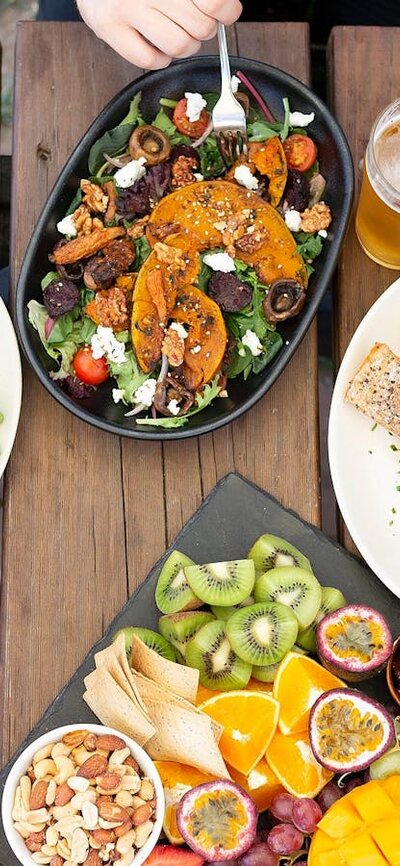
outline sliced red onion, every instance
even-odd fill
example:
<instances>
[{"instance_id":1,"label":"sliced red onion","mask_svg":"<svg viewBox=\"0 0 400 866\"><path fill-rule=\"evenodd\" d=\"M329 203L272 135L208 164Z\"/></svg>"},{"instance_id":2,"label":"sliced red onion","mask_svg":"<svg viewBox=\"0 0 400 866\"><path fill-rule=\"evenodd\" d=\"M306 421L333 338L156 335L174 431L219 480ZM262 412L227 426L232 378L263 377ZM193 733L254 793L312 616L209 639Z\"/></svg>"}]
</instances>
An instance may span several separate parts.
<instances>
[{"instance_id":1,"label":"sliced red onion","mask_svg":"<svg viewBox=\"0 0 400 866\"><path fill-rule=\"evenodd\" d=\"M151 408L151 415L153 419L156 419L157 417L157 413L156 409L154 405L152 405Z\"/></svg>"},{"instance_id":2,"label":"sliced red onion","mask_svg":"<svg viewBox=\"0 0 400 866\"><path fill-rule=\"evenodd\" d=\"M169 364L168 357L164 354L162 354L162 362L159 375L157 380L157 384L161 382L166 378L168 371Z\"/></svg>"},{"instance_id":3,"label":"sliced red onion","mask_svg":"<svg viewBox=\"0 0 400 866\"><path fill-rule=\"evenodd\" d=\"M129 417L134 416L147 409L148 408L145 404L141 403L140 403L133 409L127 413L125 413L125 417Z\"/></svg>"},{"instance_id":4,"label":"sliced red onion","mask_svg":"<svg viewBox=\"0 0 400 866\"><path fill-rule=\"evenodd\" d=\"M276 120L269 108L267 104L254 86L250 81L245 74L240 71L236 71L235 74L240 80L243 85L247 88L260 107L266 118L270 123L276 122Z\"/></svg>"},{"instance_id":5,"label":"sliced red onion","mask_svg":"<svg viewBox=\"0 0 400 866\"><path fill-rule=\"evenodd\" d=\"M44 326L44 334L47 341L55 324L56 320L48 316Z\"/></svg>"},{"instance_id":6,"label":"sliced red onion","mask_svg":"<svg viewBox=\"0 0 400 866\"><path fill-rule=\"evenodd\" d=\"M195 148L201 145L209 136L212 133L213 129L213 122L211 117L208 124L208 125L206 129L202 135L195 141L191 143L191 147Z\"/></svg>"},{"instance_id":7,"label":"sliced red onion","mask_svg":"<svg viewBox=\"0 0 400 866\"><path fill-rule=\"evenodd\" d=\"M121 168L125 166L132 159L128 153L120 158L110 157L107 153L103 153L104 157L109 164L117 168Z\"/></svg>"}]
</instances>

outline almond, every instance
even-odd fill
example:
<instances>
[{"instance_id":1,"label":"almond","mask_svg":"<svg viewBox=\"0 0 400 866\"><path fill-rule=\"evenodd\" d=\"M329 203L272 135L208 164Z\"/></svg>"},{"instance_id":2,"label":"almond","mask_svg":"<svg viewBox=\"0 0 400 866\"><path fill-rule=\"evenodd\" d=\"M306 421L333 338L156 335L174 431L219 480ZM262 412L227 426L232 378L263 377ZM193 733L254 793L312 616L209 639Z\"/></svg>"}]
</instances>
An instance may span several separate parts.
<instances>
[{"instance_id":1,"label":"almond","mask_svg":"<svg viewBox=\"0 0 400 866\"><path fill-rule=\"evenodd\" d=\"M54 803L55 806L64 806L69 803L73 796L75 792L70 788L67 782L64 782L63 784L57 787Z\"/></svg>"},{"instance_id":2,"label":"almond","mask_svg":"<svg viewBox=\"0 0 400 866\"><path fill-rule=\"evenodd\" d=\"M43 809L46 805L46 798L48 786L49 782L42 780L37 780L34 784L31 791L29 799L29 810Z\"/></svg>"},{"instance_id":3,"label":"almond","mask_svg":"<svg viewBox=\"0 0 400 866\"><path fill-rule=\"evenodd\" d=\"M36 833L31 833L25 840L25 844L30 852L36 852L40 851L43 844L45 844L45 835L44 830Z\"/></svg>"},{"instance_id":4,"label":"almond","mask_svg":"<svg viewBox=\"0 0 400 866\"><path fill-rule=\"evenodd\" d=\"M55 854L57 855L54 855L50 861L50 862L49 866L64 866L65 861L64 860L59 854Z\"/></svg>"},{"instance_id":5,"label":"almond","mask_svg":"<svg viewBox=\"0 0 400 866\"><path fill-rule=\"evenodd\" d=\"M124 823L130 820L128 812L125 809L114 802L109 803L102 803L99 807L99 814L102 819L108 822L119 822Z\"/></svg>"},{"instance_id":6,"label":"almond","mask_svg":"<svg viewBox=\"0 0 400 866\"><path fill-rule=\"evenodd\" d=\"M152 808L147 802L146 804L138 808L133 812L132 819L134 826L138 826L144 823L149 820L152 814Z\"/></svg>"},{"instance_id":7,"label":"almond","mask_svg":"<svg viewBox=\"0 0 400 866\"><path fill-rule=\"evenodd\" d=\"M89 779L94 779L98 776L102 775L106 772L107 766L107 761L105 757L95 753L91 757L86 760L80 767L77 773L78 776L82 776Z\"/></svg>"},{"instance_id":8,"label":"almond","mask_svg":"<svg viewBox=\"0 0 400 866\"><path fill-rule=\"evenodd\" d=\"M131 830L132 826L132 822L130 820L125 822L119 827L115 828L114 832L115 832L116 837L118 838L124 835Z\"/></svg>"},{"instance_id":9,"label":"almond","mask_svg":"<svg viewBox=\"0 0 400 866\"><path fill-rule=\"evenodd\" d=\"M115 842L116 838L114 830L110 829L98 829L91 831L91 835L94 840L102 845L111 842Z\"/></svg>"},{"instance_id":10,"label":"almond","mask_svg":"<svg viewBox=\"0 0 400 866\"><path fill-rule=\"evenodd\" d=\"M135 759L131 756L129 756L124 760L124 764L133 768L136 772L139 771L139 765Z\"/></svg>"},{"instance_id":11,"label":"almond","mask_svg":"<svg viewBox=\"0 0 400 866\"><path fill-rule=\"evenodd\" d=\"M78 730L74 731L71 731L64 735L62 742L66 745L70 746L74 748L82 744L89 733L87 730Z\"/></svg>"},{"instance_id":12,"label":"almond","mask_svg":"<svg viewBox=\"0 0 400 866\"><path fill-rule=\"evenodd\" d=\"M107 751L113 751L125 748L127 743L121 738L115 735L103 734L105 735L99 735L97 739L97 748L106 750Z\"/></svg>"},{"instance_id":13,"label":"almond","mask_svg":"<svg viewBox=\"0 0 400 866\"><path fill-rule=\"evenodd\" d=\"M108 803L112 802L112 797L109 795L100 795L96 801L97 808L98 807L99 808L102 803L108 802Z\"/></svg>"},{"instance_id":14,"label":"almond","mask_svg":"<svg viewBox=\"0 0 400 866\"><path fill-rule=\"evenodd\" d=\"M108 772L103 775L97 776L96 779L96 784L101 788L106 791L111 790L118 788L120 781L120 776L116 773Z\"/></svg>"},{"instance_id":15,"label":"almond","mask_svg":"<svg viewBox=\"0 0 400 866\"><path fill-rule=\"evenodd\" d=\"M98 851L91 849L90 848L88 856L84 862L84 866L102 866L102 862L103 862L100 858Z\"/></svg>"},{"instance_id":16,"label":"almond","mask_svg":"<svg viewBox=\"0 0 400 866\"><path fill-rule=\"evenodd\" d=\"M86 750L90 752L95 751L97 747L98 740L97 736L93 733L89 733L86 737L83 742L83 744Z\"/></svg>"}]
</instances>

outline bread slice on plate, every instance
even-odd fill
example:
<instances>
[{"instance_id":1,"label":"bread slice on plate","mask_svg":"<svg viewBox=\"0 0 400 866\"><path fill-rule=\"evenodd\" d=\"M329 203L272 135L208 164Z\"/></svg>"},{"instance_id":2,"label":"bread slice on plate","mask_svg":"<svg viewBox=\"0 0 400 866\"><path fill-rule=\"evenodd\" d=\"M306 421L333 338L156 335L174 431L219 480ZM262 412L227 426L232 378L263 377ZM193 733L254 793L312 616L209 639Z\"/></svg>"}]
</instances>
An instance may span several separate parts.
<instances>
[{"instance_id":1,"label":"bread slice on plate","mask_svg":"<svg viewBox=\"0 0 400 866\"><path fill-rule=\"evenodd\" d=\"M384 427L396 436L400 436L400 357L394 354L388 346L382 343L375 343L351 381L345 395L345 400L353 405L360 411L367 415L374 421Z\"/></svg>"}]
</instances>

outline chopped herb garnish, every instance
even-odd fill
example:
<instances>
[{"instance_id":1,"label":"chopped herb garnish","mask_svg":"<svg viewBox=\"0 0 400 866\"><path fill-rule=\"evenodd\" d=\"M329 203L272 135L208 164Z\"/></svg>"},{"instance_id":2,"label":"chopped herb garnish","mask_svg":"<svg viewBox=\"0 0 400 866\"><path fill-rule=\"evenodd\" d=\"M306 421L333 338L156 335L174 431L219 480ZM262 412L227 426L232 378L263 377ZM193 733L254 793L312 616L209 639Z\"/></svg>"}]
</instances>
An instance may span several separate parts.
<instances>
[{"instance_id":1,"label":"chopped herb garnish","mask_svg":"<svg viewBox=\"0 0 400 866\"><path fill-rule=\"evenodd\" d=\"M4 415L1 411L0 413L0 424L3 423L4 419Z\"/></svg>"},{"instance_id":2,"label":"chopped herb garnish","mask_svg":"<svg viewBox=\"0 0 400 866\"><path fill-rule=\"evenodd\" d=\"M397 512L395 507L391 507L393 508L391 510L393 514L396 514Z\"/></svg>"},{"instance_id":3,"label":"chopped herb garnish","mask_svg":"<svg viewBox=\"0 0 400 866\"><path fill-rule=\"evenodd\" d=\"M371 428L371 431L374 431L377 427L378 426L376 422Z\"/></svg>"}]
</instances>

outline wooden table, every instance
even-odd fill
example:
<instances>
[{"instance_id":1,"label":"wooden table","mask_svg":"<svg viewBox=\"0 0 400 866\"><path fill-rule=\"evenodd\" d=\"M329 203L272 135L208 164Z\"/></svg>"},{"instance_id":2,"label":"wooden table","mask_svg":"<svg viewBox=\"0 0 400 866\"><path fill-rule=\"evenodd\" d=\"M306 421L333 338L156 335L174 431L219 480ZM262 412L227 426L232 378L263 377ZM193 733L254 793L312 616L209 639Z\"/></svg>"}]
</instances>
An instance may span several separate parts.
<instances>
[{"instance_id":1,"label":"wooden table","mask_svg":"<svg viewBox=\"0 0 400 866\"><path fill-rule=\"evenodd\" d=\"M20 427L6 475L4 491L3 574L0 636L0 701L3 762L11 754L103 630L220 476L235 468L317 525L320 517L316 326L312 326L284 374L260 403L236 423L199 439L162 443L132 441L105 434L69 415L45 392L26 365L24 371L24 396ZM13 204L12 265L14 287L29 235L54 180L73 146L105 103L141 70L134 70L79 24L24 23L20 25L17 42ZM230 32L230 53L257 58L283 68L308 83L310 79L309 34L307 24L240 24ZM348 134L353 114L362 115L364 143L370 122L381 104L373 101L368 62L361 61L358 79L351 65L359 62L357 53L345 50L351 27L333 34L330 66L334 108ZM356 249L350 234L341 263L339 277L340 316L336 317L340 352L347 344L350 332L372 300L365 289L369 273L379 272L380 288L391 280ZM344 312L348 299L344 288L355 255L362 278L352 280L361 300L354 299L353 318ZM348 80L358 96L365 81L364 106L348 96ZM381 75L383 88L388 64L376 63L374 86ZM393 39L393 57L396 32L379 30L370 38ZM361 151L362 140L358 131L350 140ZM205 46L205 54L217 50L214 42ZM382 89L382 102L389 101Z\"/></svg>"}]
</instances>

